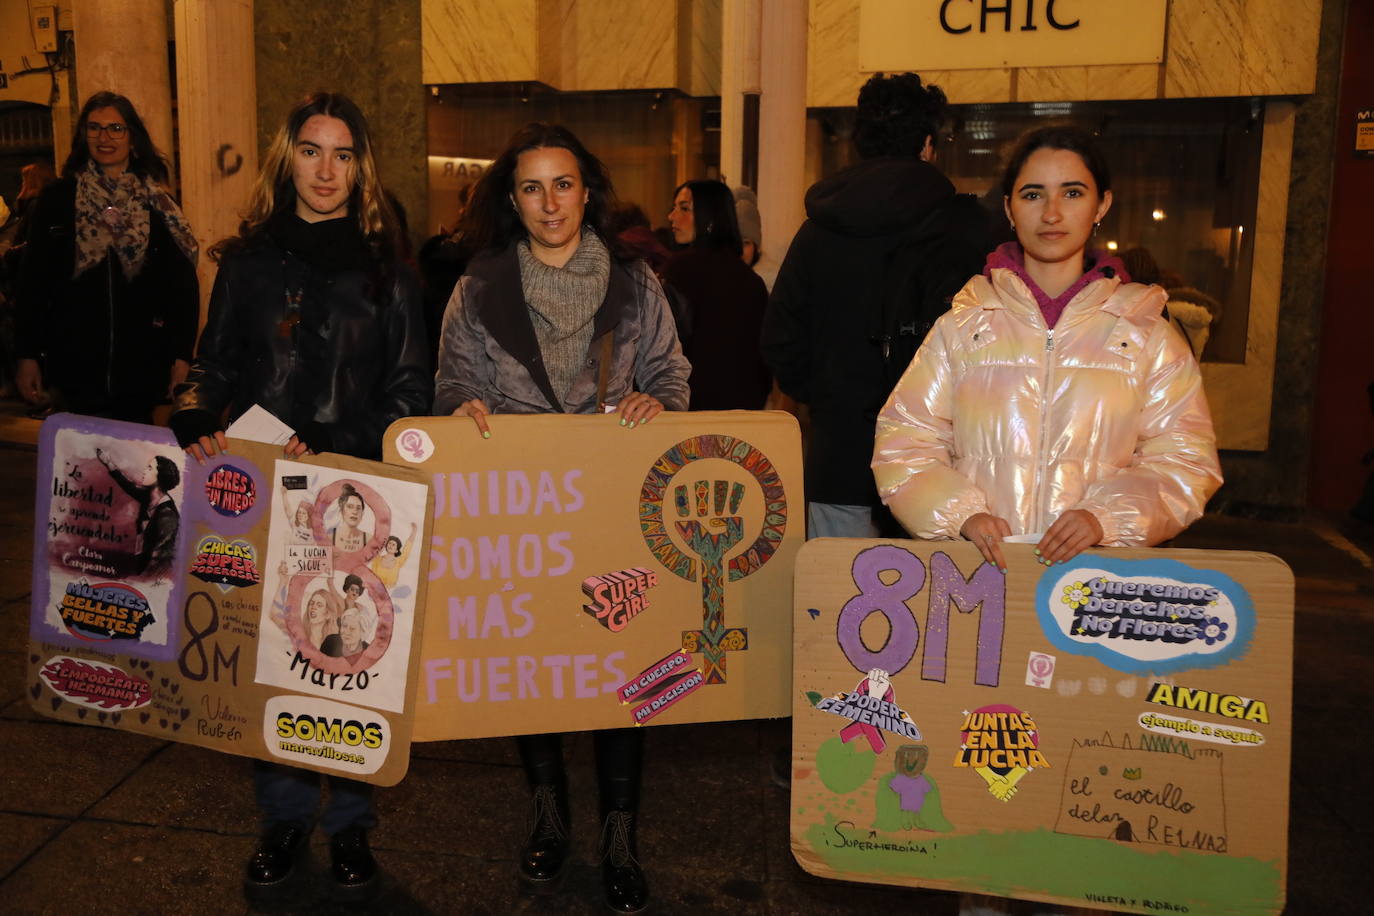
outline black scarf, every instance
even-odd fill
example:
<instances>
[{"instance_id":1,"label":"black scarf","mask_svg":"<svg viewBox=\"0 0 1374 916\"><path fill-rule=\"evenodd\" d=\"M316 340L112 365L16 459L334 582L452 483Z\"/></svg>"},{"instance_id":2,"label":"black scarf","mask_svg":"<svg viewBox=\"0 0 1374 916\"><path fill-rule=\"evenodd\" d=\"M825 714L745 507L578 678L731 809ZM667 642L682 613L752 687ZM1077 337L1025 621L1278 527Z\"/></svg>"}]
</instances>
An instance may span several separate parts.
<instances>
[{"instance_id":1,"label":"black scarf","mask_svg":"<svg viewBox=\"0 0 1374 916\"><path fill-rule=\"evenodd\" d=\"M271 217L268 223L268 232L276 244L320 272L332 275L348 269L370 264L372 257L368 244L356 220L351 215L312 223L302 219L290 210L283 209Z\"/></svg>"}]
</instances>

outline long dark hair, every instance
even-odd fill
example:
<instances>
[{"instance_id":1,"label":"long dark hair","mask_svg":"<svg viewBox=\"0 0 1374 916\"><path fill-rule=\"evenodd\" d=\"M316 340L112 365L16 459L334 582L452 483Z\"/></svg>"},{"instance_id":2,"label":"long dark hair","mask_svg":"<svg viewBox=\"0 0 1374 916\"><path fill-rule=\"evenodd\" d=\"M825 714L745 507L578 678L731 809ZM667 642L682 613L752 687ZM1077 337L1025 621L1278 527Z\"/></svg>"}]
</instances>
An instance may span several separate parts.
<instances>
[{"instance_id":1,"label":"long dark hair","mask_svg":"<svg viewBox=\"0 0 1374 916\"><path fill-rule=\"evenodd\" d=\"M1003 197L1010 198L1014 191L1015 182L1030 156L1040 149L1065 150L1078 154L1094 179L1099 197L1111 189L1111 179L1109 167L1093 136L1085 130L1071 125L1051 125L1031 130L1020 137L1009 155L1002 182Z\"/></svg>"},{"instance_id":2,"label":"long dark hair","mask_svg":"<svg viewBox=\"0 0 1374 916\"><path fill-rule=\"evenodd\" d=\"M592 229L605 245L620 257L626 256L611 229L610 220L616 199L609 171L601 160L591 153L569 129L560 125L534 121L517 131L476 184L469 203L460 220L458 234L467 251L476 253L504 249L527 234L516 209L511 204L517 160L522 153L542 148L560 148L568 150L577 161L588 196L584 211L583 227Z\"/></svg>"},{"instance_id":3,"label":"long dark hair","mask_svg":"<svg viewBox=\"0 0 1374 916\"><path fill-rule=\"evenodd\" d=\"M719 250L726 250L742 257L743 243L738 224L734 197L728 186L717 180L690 180L678 186L674 191L674 200L681 190L685 189L691 192L695 234L691 246Z\"/></svg>"},{"instance_id":4,"label":"long dark hair","mask_svg":"<svg viewBox=\"0 0 1374 916\"><path fill-rule=\"evenodd\" d=\"M341 93L320 91L308 95L292 109L268 148L237 235L216 243L209 252L215 260L257 238L272 217L281 212L294 210L297 198L293 179L292 158L301 129L312 116L321 115L341 120L350 130L356 166L353 183L349 193L349 215L356 221L374 256L383 264L390 264L401 247L400 220L381 182L375 162L369 127L363 113L349 97Z\"/></svg>"},{"instance_id":5,"label":"long dark hair","mask_svg":"<svg viewBox=\"0 0 1374 916\"><path fill-rule=\"evenodd\" d=\"M130 157L127 170L138 175L145 175L163 184L168 183L170 174L166 158L155 146L143 122L130 100L124 96L110 91L100 91L89 97L84 104L76 121L70 152L62 168L62 177L71 179L83 171L90 160L90 154L85 128L92 111L109 106L117 110L127 126L130 143Z\"/></svg>"}]
</instances>

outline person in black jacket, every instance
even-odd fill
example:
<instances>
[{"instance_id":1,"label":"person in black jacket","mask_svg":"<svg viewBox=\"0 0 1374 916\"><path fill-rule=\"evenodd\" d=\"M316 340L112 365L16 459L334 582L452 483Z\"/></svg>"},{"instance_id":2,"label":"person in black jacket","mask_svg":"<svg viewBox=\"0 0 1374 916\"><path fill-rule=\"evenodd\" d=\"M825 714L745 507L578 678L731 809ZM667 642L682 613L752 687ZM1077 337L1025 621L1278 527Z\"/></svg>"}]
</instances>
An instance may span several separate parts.
<instances>
[{"instance_id":1,"label":"person in black jacket","mask_svg":"<svg viewBox=\"0 0 1374 916\"><path fill-rule=\"evenodd\" d=\"M966 281L980 271L989 247L987 218L974 197L956 194L952 183L933 165L947 98L937 86L923 86L917 74L870 78L859 93L855 144L863 161L815 184L806 194L807 219L791 243L770 297L763 333L763 352L782 392L810 406L811 434L805 468L809 536L904 536L881 508L870 467L877 414L931 325Z\"/></svg>"},{"instance_id":2,"label":"person in black jacket","mask_svg":"<svg viewBox=\"0 0 1374 916\"><path fill-rule=\"evenodd\" d=\"M220 265L194 367L178 392L171 424L180 444L199 461L226 448L221 416L226 406L232 418L258 403L296 431L283 449L288 457L326 450L374 460L380 457L382 433L396 418L427 413L432 397L432 379L417 280L398 257L400 226L378 178L366 121L356 105L340 93L315 93L294 108L270 147L239 233L211 249ZM266 829L249 865L244 888L254 900L271 900L292 889L306 870L301 866L320 793L317 773L257 761L254 778ZM330 798L321 823L330 835L334 897L351 900L370 898L379 886L365 831L376 823L368 784L332 776Z\"/></svg>"},{"instance_id":3,"label":"person in black jacket","mask_svg":"<svg viewBox=\"0 0 1374 916\"><path fill-rule=\"evenodd\" d=\"M129 100L110 91L91 95L82 108L61 178L44 189L30 212L17 287L17 388L26 401L40 402L45 384L56 392L60 407L80 413L150 424L154 405L164 401L188 370L199 312L195 238L167 188L168 167Z\"/></svg>"},{"instance_id":4,"label":"person in black jacket","mask_svg":"<svg viewBox=\"0 0 1374 916\"><path fill-rule=\"evenodd\" d=\"M743 260L743 242L738 225L734 198L727 185L715 180L692 180L677 187L668 220L677 243L686 246L671 258L663 270L664 281L682 294L692 315L692 334L683 340L683 351L693 369L689 378L690 410L762 409L772 386L771 378L758 344L769 294L763 281Z\"/></svg>"}]
</instances>

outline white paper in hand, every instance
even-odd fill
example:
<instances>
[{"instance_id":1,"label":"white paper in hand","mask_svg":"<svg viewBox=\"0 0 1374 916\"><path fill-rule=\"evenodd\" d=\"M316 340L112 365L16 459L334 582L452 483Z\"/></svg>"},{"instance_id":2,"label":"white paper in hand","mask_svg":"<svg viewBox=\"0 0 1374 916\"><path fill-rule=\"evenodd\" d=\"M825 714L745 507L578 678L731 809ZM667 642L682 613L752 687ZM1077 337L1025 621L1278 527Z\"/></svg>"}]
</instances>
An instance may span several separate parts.
<instances>
[{"instance_id":1,"label":"white paper in hand","mask_svg":"<svg viewBox=\"0 0 1374 916\"><path fill-rule=\"evenodd\" d=\"M293 430L274 415L256 403L246 411L231 424L226 431L228 436L267 444L280 445L286 444L294 434Z\"/></svg>"}]
</instances>

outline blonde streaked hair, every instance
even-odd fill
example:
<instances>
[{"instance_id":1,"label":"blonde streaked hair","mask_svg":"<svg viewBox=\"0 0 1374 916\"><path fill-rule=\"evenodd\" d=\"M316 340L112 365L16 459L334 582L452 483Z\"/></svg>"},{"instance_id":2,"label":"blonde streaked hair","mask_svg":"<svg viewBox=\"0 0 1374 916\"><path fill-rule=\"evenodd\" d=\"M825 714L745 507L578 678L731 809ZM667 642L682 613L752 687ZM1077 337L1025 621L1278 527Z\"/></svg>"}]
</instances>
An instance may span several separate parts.
<instances>
[{"instance_id":1,"label":"blonde streaked hair","mask_svg":"<svg viewBox=\"0 0 1374 916\"><path fill-rule=\"evenodd\" d=\"M293 108L268 148L236 236L222 240L211 248L210 254L216 260L258 237L272 217L283 210L294 209L297 197L292 174L292 159L301 129L312 116L321 115L342 120L351 133L354 153L354 174L349 196L349 211L377 257L389 262L400 248L400 227L398 218L382 185L373 153L370 131L364 116L356 104L345 94L321 91L310 94Z\"/></svg>"}]
</instances>

